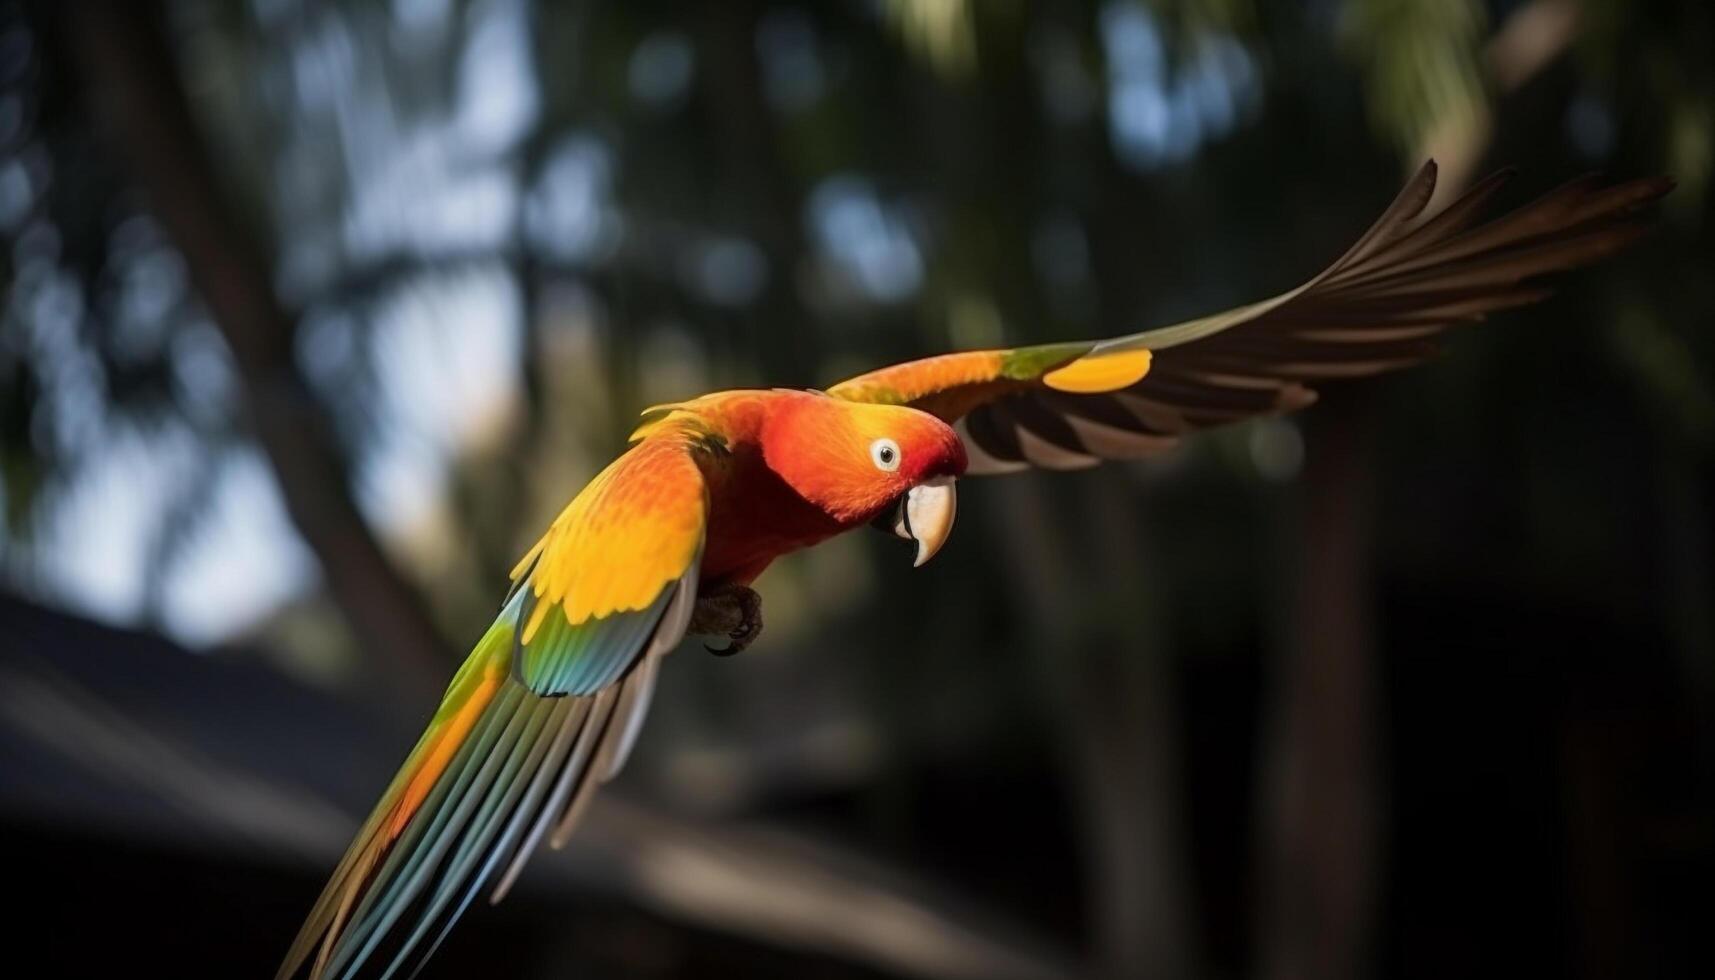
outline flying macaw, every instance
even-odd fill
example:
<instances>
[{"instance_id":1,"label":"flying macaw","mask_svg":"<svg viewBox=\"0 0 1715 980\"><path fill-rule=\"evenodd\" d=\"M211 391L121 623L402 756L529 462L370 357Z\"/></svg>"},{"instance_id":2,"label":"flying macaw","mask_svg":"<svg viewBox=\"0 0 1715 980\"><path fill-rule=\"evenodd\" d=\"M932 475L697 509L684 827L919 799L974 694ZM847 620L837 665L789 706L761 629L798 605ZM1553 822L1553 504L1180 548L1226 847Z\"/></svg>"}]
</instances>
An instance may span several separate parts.
<instances>
[{"instance_id":1,"label":"flying macaw","mask_svg":"<svg viewBox=\"0 0 1715 980\"><path fill-rule=\"evenodd\" d=\"M956 478L1038 468L1061 470L1156 454L1196 430L1308 406L1316 397L1305 382L1375 374L1423 361L1444 329L1547 296L1533 277L1589 264L1631 243L1643 229L1631 216L1674 186L1666 177L1611 185L1582 178L1487 224L1474 224L1480 208L1508 175L1487 178L1433 216L1424 215L1437 175L1430 161L1350 250L1309 282L1278 296L1201 319L1113 339L949 354L884 368L820 390L729 390L647 410L627 449L576 496L517 565L502 609L450 683L438 711L332 875L276 976L349 977L420 967L479 891L501 900L538 844L563 845L596 788L618 773L637 737L661 663L687 633L726 636L728 652L743 649L761 630L760 598L749 585L776 557L873 523L915 543L918 566L941 550L954 524Z\"/></svg>"}]
</instances>

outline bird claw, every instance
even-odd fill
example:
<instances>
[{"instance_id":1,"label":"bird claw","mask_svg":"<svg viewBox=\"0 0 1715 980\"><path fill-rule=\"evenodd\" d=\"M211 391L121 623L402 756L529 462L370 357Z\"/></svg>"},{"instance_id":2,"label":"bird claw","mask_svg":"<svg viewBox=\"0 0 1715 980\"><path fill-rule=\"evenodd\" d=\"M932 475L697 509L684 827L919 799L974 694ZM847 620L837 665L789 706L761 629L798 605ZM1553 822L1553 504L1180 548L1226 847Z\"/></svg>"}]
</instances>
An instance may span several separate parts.
<instances>
[{"instance_id":1,"label":"bird claw","mask_svg":"<svg viewBox=\"0 0 1715 980\"><path fill-rule=\"evenodd\" d=\"M727 657L743 652L760 634L762 629L761 602L760 595L748 587L735 585L722 587L698 598L692 614L688 632L700 635L725 636L728 641L726 646L718 648L705 643L705 649L716 656Z\"/></svg>"}]
</instances>

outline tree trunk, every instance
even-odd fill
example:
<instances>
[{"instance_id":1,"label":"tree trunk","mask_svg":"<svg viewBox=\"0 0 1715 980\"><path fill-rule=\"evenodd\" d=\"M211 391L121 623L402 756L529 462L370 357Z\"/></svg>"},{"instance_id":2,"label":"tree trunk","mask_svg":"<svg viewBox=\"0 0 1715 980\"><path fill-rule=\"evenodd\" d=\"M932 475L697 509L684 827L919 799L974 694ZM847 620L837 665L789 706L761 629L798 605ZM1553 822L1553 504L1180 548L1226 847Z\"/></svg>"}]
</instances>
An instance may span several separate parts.
<instances>
[{"instance_id":1,"label":"tree trunk","mask_svg":"<svg viewBox=\"0 0 1715 980\"><path fill-rule=\"evenodd\" d=\"M1300 544L1304 558L1277 703L1264 727L1261 881L1259 975L1272 980L1358 977L1366 973L1380 872L1377 855L1386 797L1376 760L1374 646L1369 618L1371 458L1374 425L1367 398L1347 396L1323 408L1311 433ZM1573 0L1534 0L1513 12L1484 47L1484 64L1496 97L1512 93L1555 61L1576 39L1579 11ZM1450 202L1471 178L1493 135L1489 112L1447 119L1428 129L1416 158L1405 161L1408 174L1426 157L1436 158L1441 172L1429 213Z\"/></svg>"},{"instance_id":2,"label":"tree trunk","mask_svg":"<svg viewBox=\"0 0 1715 980\"><path fill-rule=\"evenodd\" d=\"M1295 601L1276 685L1277 699L1263 728L1260 906L1259 974L1267 980L1345 980L1366 975L1375 892L1375 854L1382 802L1376 764L1370 582L1370 423L1365 399L1348 396L1324 409L1313 426L1304 480Z\"/></svg>"}]
</instances>

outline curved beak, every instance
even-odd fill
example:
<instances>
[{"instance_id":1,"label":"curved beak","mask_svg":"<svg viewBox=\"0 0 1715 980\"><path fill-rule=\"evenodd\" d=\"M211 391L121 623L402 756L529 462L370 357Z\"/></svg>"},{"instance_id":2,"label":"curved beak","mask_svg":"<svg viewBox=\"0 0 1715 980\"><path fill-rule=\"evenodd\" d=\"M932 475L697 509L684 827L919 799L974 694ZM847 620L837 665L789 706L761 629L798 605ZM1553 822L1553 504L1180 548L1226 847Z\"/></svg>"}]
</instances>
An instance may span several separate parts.
<instances>
[{"instance_id":1,"label":"curved beak","mask_svg":"<svg viewBox=\"0 0 1715 980\"><path fill-rule=\"evenodd\" d=\"M956 514L956 494L953 477L939 477L927 481L910 490L898 508L892 527L893 533L902 538L916 541L918 546L914 567L921 567L940 550L950 535Z\"/></svg>"}]
</instances>

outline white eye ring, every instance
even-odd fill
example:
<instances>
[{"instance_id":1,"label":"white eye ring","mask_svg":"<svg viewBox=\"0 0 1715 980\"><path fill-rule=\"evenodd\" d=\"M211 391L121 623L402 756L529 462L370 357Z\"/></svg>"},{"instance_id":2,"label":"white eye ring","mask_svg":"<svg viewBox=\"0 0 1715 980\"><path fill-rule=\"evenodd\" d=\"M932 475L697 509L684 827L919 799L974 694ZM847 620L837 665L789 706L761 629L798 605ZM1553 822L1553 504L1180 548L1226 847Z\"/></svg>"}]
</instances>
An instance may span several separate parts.
<instances>
[{"instance_id":1,"label":"white eye ring","mask_svg":"<svg viewBox=\"0 0 1715 980\"><path fill-rule=\"evenodd\" d=\"M897 470L900 464L902 455L898 445L894 440L887 438L880 438L871 443L869 449L872 462L880 470L886 472L892 472Z\"/></svg>"}]
</instances>

